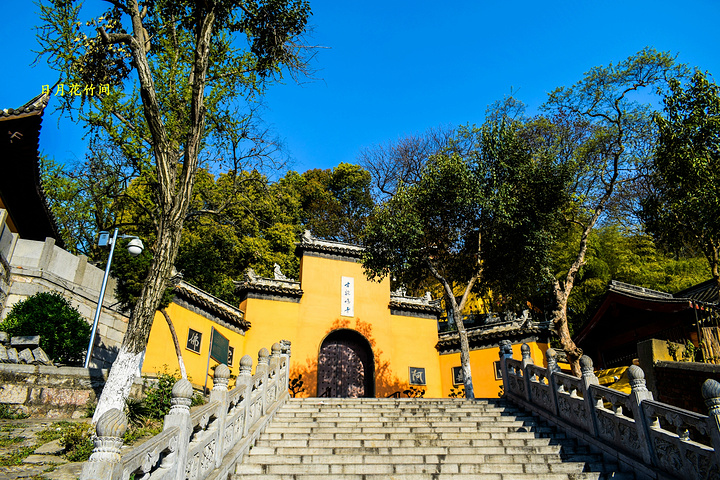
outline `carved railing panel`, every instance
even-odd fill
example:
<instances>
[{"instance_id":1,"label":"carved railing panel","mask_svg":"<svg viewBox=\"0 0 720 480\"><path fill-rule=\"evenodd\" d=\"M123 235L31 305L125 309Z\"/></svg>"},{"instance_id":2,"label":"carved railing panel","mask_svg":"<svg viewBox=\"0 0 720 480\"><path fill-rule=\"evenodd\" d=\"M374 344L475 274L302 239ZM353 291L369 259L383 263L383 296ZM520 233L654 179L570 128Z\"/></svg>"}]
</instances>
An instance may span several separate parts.
<instances>
[{"instance_id":1,"label":"carved railing panel","mask_svg":"<svg viewBox=\"0 0 720 480\"><path fill-rule=\"evenodd\" d=\"M680 478L694 480L720 479L720 383L709 379L703 384L702 394L710 411L708 416L688 411L655 401L645 385L644 372L638 366L629 366L628 373L632 391L627 394L598 385L590 359L584 355L580 361L582 378L561 373L557 368L555 351L550 349L546 352L548 369L534 365L527 347L523 345L523 361L511 359L512 349L509 342L501 342L500 353L505 395L508 399L517 401L532 410L548 412L569 429L577 429L629 456Z\"/></svg>"},{"instance_id":2,"label":"carved railing panel","mask_svg":"<svg viewBox=\"0 0 720 480\"><path fill-rule=\"evenodd\" d=\"M288 397L289 341L273 345L271 355L266 348L260 350L255 374L251 376L252 359L246 355L240 360L240 371L235 388L228 392L229 369L223 364L215 369L214 384L209 403L190 413L189 408L193 391L190 383L184 379L178 381L173 388L172 408L165 419L163 432L150 439L123 456L119 453L127 423L124 413L114 409L103 415L97 424L96 446L90 459L83 467L81 480L109 479L114 480L128 480L132 476L137 480L197 480L226 478L230 471L226 461L235 462L249 447L249 443L257 436L247 437L248 433L261 431L268 419ZM264 423L257 425L262 418Z\"/></svg>"}]
</instances>

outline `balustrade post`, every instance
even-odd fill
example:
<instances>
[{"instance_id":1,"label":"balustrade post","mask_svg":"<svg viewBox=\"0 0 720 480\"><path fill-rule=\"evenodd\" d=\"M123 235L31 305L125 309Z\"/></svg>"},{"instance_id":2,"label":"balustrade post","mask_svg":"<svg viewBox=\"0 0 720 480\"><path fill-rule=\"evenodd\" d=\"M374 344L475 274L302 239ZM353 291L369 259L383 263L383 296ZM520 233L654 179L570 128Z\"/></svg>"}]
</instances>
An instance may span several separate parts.
<instances>
[{"instance_id":1,"label":"balustrade post","mask_svg":"<svg viewBox=\"0 0 720 480\"><path fill-rule=\"evenodd\" d=\"M531 390L531 375L527 367L529 365L534 365L533 358L532 360L530 346L526 343L521 344L522 367L523 373L523 378L525 385L525 394L526 400L530 403L532 403Z\"/></svg>"},{"instance_id":2,"label":"balustrade post","mask_svg":"<svg viewBox=\"0 0 720 480\"><path fill-rule=\"evenodd\" d=\"M581 376L584 401L591 423L588 427L594 436L598 436L598 424L597 413L595 409L596 403L593 392L590 387L593 385L599 385L599 381L597 377L594 373L594 367L592 359L588 355L584 355L578 360L581 368Z\"/></svg>"},{"instance_id":3,"label":"balustrade post","mask_svg":"<svg viewBox=\"0 0 720 480\"><path fill-rule=\"evenodd\" d=\"M648 423L643 410L642 403L645 400L653 400L653 395L646 387L645 375L643 370L635 365L631 365L627 371L631 389L629 400L630 407L637 428L637 432L642 451L642 456L645 463L651 464L653 455L650 440Z\"/></svg>"},{"instance_id":4,"label":"balustrade post","mask_svg":"<svg viewBox=\"0 0 720 480\"><path fill-rule=\"evenodd\" d=\"M281 380L281 384L286 391L289 386L289 374L291 351L291 342L288 340L280 340L281 348L281 366L284 359L284 367L280 368L285 378Z\"/></svg>"},{"instance_id":5,"label":"balustrade post","mask_svg":"<svg viewBox=\"0 0 720 480\"><path fill-rule=\"evenodd\" d=\"M708 416L708 431L715 454L716 461L720 464L720 382L713 379L707 379L702 386L702 394L709 411Z\"/></svg>"},{"instance_id":6,"label":"balustrade post","mask_svg":"<svg viewBox=\"0 0 720 480\"><path fill-rule=\"evenodd\" d=\"M217 435L215 453L215 467L219 468L222 464L225 448L227 422L228 404L228 385L230 374L229 368L224 364L220 364L215 368L213 382L213 388L210 394L210 402L217 401L219 404L216 411Z\"/></svg>"},{"instance_id":7,"label":"balustrade post","mask_svg":"<svg viewBox=\"0 0 720 480\"><path fill-rule=\"evenodd\" d=\"M96 434L93 439L95 447L88 461L83 464L80 480L95 480L100 479L117 480L121 479L122 469L120 450L123 444L123 436L127 429L127 420L125 414L117 409L110 409L101 416L96 425Z\"/></svg>"},{"instance_id":8,"label":"balustrade post","mask_svg":"<svg viewBox=\"0 0 720 480\"><path fill-rule=\"evenodd\" d=\"M269 353L267 348L262 347L258 353L258 363L256 367L255 376L262 378L259 394L260 394L262 403L261 416L266 414L267 408L266 400L268 387Z\"/></svg>"},{"instance_id":9,"label":"balustrade post","mask_svg":"<svg viewBox=\"0 0 720 480\"><path fill-rule=\"evenodd\" d=\"M552 403L551 410L552 413L557 416L559 415L558 409L557 390L557 385L554 379L554 374L561 371L557 363L557 353L553 348L549 348L546 352L547 370L546 377L550 391L551 391L550 399Z\"/></svg>"},{"instance_id":10,"label":"balustrade post","mask_svg":"<svg viewBox=\"0 0 720 480\"><path fill-rule=\"evenodd\" d=\"M186 379L180 379L175 384L171 392L171 408L168 414L164 417L163 430L173 427L179 427L179 434L174 452L170 453L163 461L163 465L167 468L171 468L173 472L168 478L179 480L185 480L185 469L187 462L189 444L192 433L192 426L190 416L190 406L193 393L192 384Z\"/></svg>"},{"instance_id":11,"label":"balustrade post","mask_svg":"<svg viewBox=\"0 0 720 480\"><path fill-rule=\"evenodd\" d=\"M276 374L280 374L278 368L281 362L281 354L282 348L279 343L274 343L271 348L271 352L269 365L270 371L277 370Z\"/></svg>"},{"instance_id":12,"label":"balustrade post","mask_svg":"<svg viewBox=\"0 0 720 480\"><path fill-rule=\"evenodd\" d=\"M243 395L242 405L237 406L243 410L242 418L243 420L242 436L246 436L250 426L250 413L252 390L253 385L251 372L252 366L252 356L245 354L240 361L239 373L236 382L236 388L243 388Z\"/></svg>"},{"instance_id":13,"label":"balustrade post","mask_svg":"<svg viewBox=\"0 0 720 480\"><path fill-rule=\"evenodd\" d=\"M507 363L504 359L512 358L512 351L511 342L508 340L501 340L499 343L499 354L503 384L504 392L506 396L509 396L510 391L509 388L509 380Z\"/></svg>"}]
</instances>

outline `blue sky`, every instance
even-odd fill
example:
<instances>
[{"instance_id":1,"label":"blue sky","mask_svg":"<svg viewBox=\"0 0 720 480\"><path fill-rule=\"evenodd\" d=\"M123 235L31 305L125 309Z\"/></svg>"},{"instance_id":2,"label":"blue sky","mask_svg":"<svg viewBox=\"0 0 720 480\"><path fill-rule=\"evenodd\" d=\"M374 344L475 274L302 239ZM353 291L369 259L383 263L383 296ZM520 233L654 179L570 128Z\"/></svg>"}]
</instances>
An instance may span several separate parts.
<instances>
[{"instance_id":1,"label":"blue sky","mask_svg":"<svg viewBox=\"0 0 720 480\"><path fill-rule=\"evenodd\" d=\"M720 76L720 65L717 23L720 18L720 1L543 1L455 1L443 7L437 1L363 1L311 0L313 33L311 42L328 48L319 50L314 62L317 78L298 85L288 79L284 84L272 86L267 93L262 117L283 141L297 171L332 167L342 162L354 163L360 150L437 126L482 122L487 105L514 91L533 113L554 87L572 84L592 67L620 61L647 46L677 54L679 61ZM4 0L5 25L0 33L0 50L6 63L0 82L0 108L16 108L40 92L42 84L53 84L58 76L43 65L30 68L36 46L34 27L38 22L34 3ZM41 137L41 150L61 162L81 160L85 152L81 128L68 119L61 119L47 111Z\"/></svg>"}]
</instances>

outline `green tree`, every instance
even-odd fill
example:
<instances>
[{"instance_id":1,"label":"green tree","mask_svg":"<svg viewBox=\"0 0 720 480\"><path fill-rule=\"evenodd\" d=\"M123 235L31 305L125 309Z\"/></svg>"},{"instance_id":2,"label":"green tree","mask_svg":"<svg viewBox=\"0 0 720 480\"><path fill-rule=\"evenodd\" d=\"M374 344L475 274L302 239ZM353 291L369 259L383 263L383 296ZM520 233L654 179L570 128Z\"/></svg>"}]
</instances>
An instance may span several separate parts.
<instances>
[{"instance_id":1,"label":"green tree","mask_svg":"<svg viewBox=\"0 0 720 480\"><path fill-rule=\"evenodd\" d=\"M567 226L576 225L581 232L576 252L568 258L568 262L555 271L552 290L555 305L552 314L554 329L571 363L573 373L580 375L579 362L582 352L571 339L567 314L568 301L579 273L585 262L591 234L607 207L622 185L632 182L637 173L637 166L648 159L653 141L650 106L637 102L637 92L648 87L663 87L669 78L684 73L684 69L676 65L671 55L646 49L616 65L594 68L585 74L584 78L570 88L561 87L552 92L544 107L550 115L556 137L565 145L563 161L570 167L574 177L569 184L571 204L564 210Z\"/></svg>"},{"instance_id":2,"label":"green tree","mask_svg":"<svg viewBox=\"0 0 720 480\"><path fill-rule=\"evenodd\" d=\"M313 169L300 174L291 171L285 176L283 184L289 189L287 194L296 195L300 203L300 221L306 229L311 230L317 237L353 243L360 243L365 220L372 210L374 204L370 190L371 174L361 166L342 163L331 169Z\"/></svg>"},{"instance_id":3,"label":"green tree","mask_svg":"<svg viewBox=\"0 0 720 480\"><path fill-rule=\"evenodd\" d=\"M707 259L712 277L720 285L720 177L720 88L703 73L696 70L685 89L678 80L671 81L671 91L664 99L664 115L657 114L654 118L659 130L656 152L651 164L652 189L642 203L642 217L648 229L657 240L675 250L689 245L703 254Z\"/></svg>"},{"instance_id":4,"label":"green tree","mask_svg":"<svg viewBox=\"0 0 720 480\"><path fill-rule=\"evenodd\" d=\"M568 301L568 326L572 336L593 316L607 291L610 280L615 280L651 289L674 293L704 281L708 277L704 259L700 257L688 258L675 258L658 249L649 235L636 232L615 224L601 226L592 232L586 256L585 263L578 273L575 284ZM574 228L556 244L555 255L558 264L568 263L570 257L576 254L581 233L579 228Z\"/></svg>"},{"instance_id":5,"label":"green tree","mask_svg":"<svg viewBox=\"0 0 720 480\"><path fill-rule=\"evenodd\" d=\"M40 292L14 305L6 317L0 325L0 331L4 331L12 336L21 335L40 335L40 346L54 361L64 363L82 363L90 336L90 327L75 308L59 293Z\"/></svg>"},{"instance_id":6,"label":"green tree","mask_svg":"<svg viewBox=\"0 0 720 480\"><path fill-rule=\"evenodd\" d=\"M550 246L549 236L533 226L539 216L550 215L559 208L564 190L562 172L553 168L552 156L532 155L519 134L518 125L501 123L467 131L476 143L476 149L468 159L455 154L432 156L426 164L418 181L411 185L401 185L393 197L375 210L368 223L364 237L366 250L363 255L363 265L369 278L381 278L392 275L401 283L412 284L431 275L443 289L445 302L458 328L466 398L474 398L469 356L468 336L461 317L472 289L502 284L516 299L522 297L525 288L541 280L543 270L538 263L547 260ZM521 267L525 278L519 282L515 266ZM459 299L454 292L458 286L463 291Z\"/></svg>"},{"instance_id":7,"label":"green tree","mask_svg":"<svg viewBox=\"0 0 720 480\"><path fill-rule=\"evenodd\" d=\"M77 85L84 89L84 96L65 95L66 108L78 107L79 117L121 148L124 159L141 172L148 171L153 203L150 212L156 234L152 248L153 262L141 293L130 318L127 331L95 412L94 421L110 408L122 409L146 344L155 312L160 302L178 252L184 221L190 207L201 152L221 153L223 134L239 127L243 119L235 117L239 101L260 94L268 83L280 76L283 68L303 69L303 56L295 41L304 31L310 11L304 0L251 0L241 3L220 0L203 2L168 0L148 1L141 6L137 0L109 1L110 10L86 23L87 30L79 19L81 5L64 0L40 4L42 23L40 30L41 54L49 54L49 64L60 71L68 88ZM131 80L130 73L135 72L138 80Z\"/></svg>"}]
</instances>

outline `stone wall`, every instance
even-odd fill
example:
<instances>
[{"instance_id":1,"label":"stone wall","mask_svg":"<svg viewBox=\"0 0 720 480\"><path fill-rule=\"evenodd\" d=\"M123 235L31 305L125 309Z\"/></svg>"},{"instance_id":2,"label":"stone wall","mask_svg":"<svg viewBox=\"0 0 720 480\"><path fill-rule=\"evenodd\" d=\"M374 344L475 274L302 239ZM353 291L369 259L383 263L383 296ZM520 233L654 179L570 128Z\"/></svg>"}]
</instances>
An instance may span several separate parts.
<instances>
[{"instance_id":1,"label":"stone wall","mask_svg":"<svg viewBox=\"0 0 720 480\"><path fill-rule=\"evenodd\" d=\"M35 416L43 416L53 418L63 417L80 418L84 416L87 404L95 404L107 377L108 370L94 369L86 369L75 367L58 367L34 365L0 364L0 403L9 404ZM136 379L131 392L131 397L136 398L142 394L143 384L142 379Z\"/></svg>"},{"instance_id":2,"label":"stone wall","mask_svg":"<svg viewBox=\"0 0 720 480\"><path fill-rule=\"evenodd\" d=\"M5 317L14 304L40 292L61 292L88 322L92 323L103 277L104 271L88 263L85 256L76 256L55 245L54 239L48 238L43 242L17 239L9 261L10 268L7 295L0 315L0 319ZM116 282L110 277L107 287L90 366L97 368L109 368L116 356L126 330L128 317L118 310L114 294Z\"/></svg>"},{"instance_id":3,"label":"stone wall","mask_svg":"<svg viewBox=\"0 0 720 480\"><path fill-rule=\"evenodd\" d=\"M0 312L4 306L9 293L10 283L10 265L9 261L11 257L17 239L17 235L11 232L9 228L6 224L6 220L8 215L5 209L0 208Z\"/></svg>"},{"instance_id":4,"label":"stone wall","mask_svg":"<svg viewBox=\"0 0 720 480\"><path fill-rule=\"evenodd\" d=\"M701 393L702 384L708 379L720 380L720 365L691 362L657 361L654 366L654 374L658 395L656 399L661 402L703 414L708 411Z\"/></svg>"}]
</instances>

